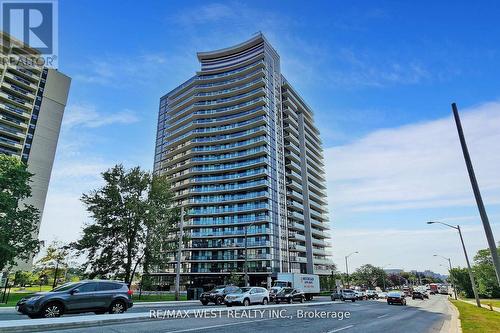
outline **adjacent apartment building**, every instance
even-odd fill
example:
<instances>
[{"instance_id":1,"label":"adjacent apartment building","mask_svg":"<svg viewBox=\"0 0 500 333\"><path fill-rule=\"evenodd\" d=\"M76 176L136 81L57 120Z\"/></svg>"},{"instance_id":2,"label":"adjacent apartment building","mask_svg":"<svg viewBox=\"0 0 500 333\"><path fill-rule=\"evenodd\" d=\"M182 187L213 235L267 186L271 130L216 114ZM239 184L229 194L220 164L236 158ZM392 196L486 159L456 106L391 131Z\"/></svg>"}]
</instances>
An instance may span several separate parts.
<instances>
[{"instance_id":1,"label":"adjacent apartment building","mask_svg":"<svg viewBox=\"0 0 500 333\"><path fill-rule=\"evenodd\" d=\"M68 95L70 83L70 78L54 69L47 68L33 60L40 56L38 51L11 37L7 34L0 32L0 154L15 156L27 163L29 171L34 174L32 178L32 195L26 203L31 204L43 212L62 119Z\"/></svg>"},{"instance_id":2,"label":"adjacent apartment building","mask_svg":"<svg viewBox=\"0 0 500 333\"><path fill-rule=\"evenodd\" d=\"M178 205L184 207L183 228L190 239L183 249L181 273L185 282L195 286L203 286L222 283L230 274L243 274L246 265L251 285L268 283L279 272L330 274L332 261L329 256L329 223L327 211L326 188L320 133L314 123L312 110L281 73L279 55L261 33L249 40L229 48L197 54L202 68L191 78L165 95L160 100L154 167L155 173L168 175ZM157 270L156 275L166 277L173 276L177 257L171 252L172 262L168 265Z\"/></svg>"}]
</instances>

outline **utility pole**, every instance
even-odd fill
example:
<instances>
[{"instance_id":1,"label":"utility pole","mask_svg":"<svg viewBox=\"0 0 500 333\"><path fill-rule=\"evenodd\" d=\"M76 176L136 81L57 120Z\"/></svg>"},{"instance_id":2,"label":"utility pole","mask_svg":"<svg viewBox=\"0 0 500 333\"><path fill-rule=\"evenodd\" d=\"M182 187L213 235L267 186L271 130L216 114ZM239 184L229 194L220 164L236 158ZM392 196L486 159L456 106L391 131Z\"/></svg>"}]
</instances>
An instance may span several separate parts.
<instances>
[{"instance_id":1,"label":"utility pole","mask_svg":"<svg viewBox=\"0 0 500 333\"><path fill-rule=\"evenodd\" d=\"M183 235L184 213L184 207L181 207L181 213L179 227L179 236L178 251L177 258L176 271L175 292L175 300L178 301L180 300L180 281L181 261L182 255L183 239Z\"/></svg>"},{"instance_id":2,"label":"utility pole","mask_svg":"<svg viewBox=\"0 0 500 333\"><path fill-rule=\"evenodd\" d=\"M471 282L472 287L476 302L477 306L481 307L480 301L478 295L472 270L470 264L462 235L461 230L459 225L454 226L443 222L435 221L428 221L427 224L437 224L435 223L441 224L454 229L458 231L460 237L461 243L468 268L469 277Z\"/></svg>"},{"instance_id":3,"label":"utility pole","mask_svg":"<svg viewBox=\"0 0 500 333\"><path fill-rule=\"evenodd\" d=\"M452 108L455 121L462 149L471 184L483 225L495 269L497 282L500 287L500 260L498 255L497 248L491 228L486 211L484 206L479 188L469 153L465 139L456 103L452 103Z\"/></svg>"}]
</instances>

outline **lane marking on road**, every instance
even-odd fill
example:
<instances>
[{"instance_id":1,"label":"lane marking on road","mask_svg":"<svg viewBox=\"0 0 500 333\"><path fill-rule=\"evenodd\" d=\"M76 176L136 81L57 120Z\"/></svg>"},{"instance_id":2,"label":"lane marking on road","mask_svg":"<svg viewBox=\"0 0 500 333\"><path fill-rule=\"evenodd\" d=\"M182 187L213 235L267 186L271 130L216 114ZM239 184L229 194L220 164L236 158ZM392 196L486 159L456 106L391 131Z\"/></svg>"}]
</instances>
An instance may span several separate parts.
<instances>
[{"instance_id":1,"label":"lane marking on road","mask_svg":"<svg viewBox=\"0 0 500 333\"><path fill-rule=\"evenodd\" d=\"M331 333L338 332L343 330L348 329L354 326L355 325L350 325L336 329L328 331L327 333Z\"/></svg>"},{"instance_id":2,"label":"lane marking on road","mask_svg":"<svg viewBox=\"0 0 500 333\"><path fill-rule=\"evenodd\" d=\"M166 331L164 332L173 333L188 332L215 328L245 324L259 322L273 320L280 319L278 318L264 318L266 319L262 319L247 321L237 322L222 324L215 325L209 326L199 327L187 329L171 331Z\"/></svg>"},{"instance_id":3,"label":"lane marking on road","mask_svg":"<svg viewBox=\"0 0 500 333\"><path fill-rule=\"evenodd\" d=\"M382 315L375 317L379 319L382 318L383 318L389 315L390 314L386 314Z\"/></svg>"}]
</instances>

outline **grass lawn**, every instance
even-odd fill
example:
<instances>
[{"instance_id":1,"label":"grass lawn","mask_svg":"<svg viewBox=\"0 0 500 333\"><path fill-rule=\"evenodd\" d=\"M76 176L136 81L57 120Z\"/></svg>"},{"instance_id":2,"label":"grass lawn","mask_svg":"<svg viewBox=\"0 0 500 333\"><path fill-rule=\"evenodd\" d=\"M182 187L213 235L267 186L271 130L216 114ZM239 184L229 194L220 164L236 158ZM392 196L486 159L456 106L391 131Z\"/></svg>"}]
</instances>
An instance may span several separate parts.
<instances>
[{"instance_id":1,"label":"grass lawn","mask_svg":"<svg viewBox=\"0 0 500 333\"><path fill-rule=\"evenodd\" d=\"M498 333L500 325L500 313L488 310L483 308L479 308L473 305L460 301L450 300L458 309L460 313L459 317L462 325L463 333L475 333L479 332L484 333Z\"/></svg>"},{"instance_id":2,"label":"grass lawn","mask_svg":"<svg viewBox=\"0 0 500 333\"><path fill-rule=\"evenodd\" d=\"M145 302L166 301L174 301L175 299L175 295L173 294L157 295L141 295L141 297L139 300L139 293L137 292L133 294L133 301L136 302ZM180 296L180 300L183 301L187 300L187 296L181 294Z\"/></svg>"},{"instance_id":3,"label":"grass lawn","mask_svg":"<svg viewBox=\"0 0 500 333\"><path fill-rule=\"evenodd\" d=\"M12 290L9 296L7 304L4 303L0 304L0 307L11 307L16 305L16 304L20 299L29 295L33 293L13 293ZM0 295L0 302L1 300L1 293Z\"/></svg>"},{"instance_id":4,"label":"grass lawn","mask_svg":"<svg viewBox=\"0 0 500 333\"><path fill-rule=\"evenodd\" d=\"M497 307L500 308L500 299L480 299L481 304L486 305L490 304L490 302L493 307ZM475 299L466 299L469 301L475 302Z\"/></svg>"}]
</instances>

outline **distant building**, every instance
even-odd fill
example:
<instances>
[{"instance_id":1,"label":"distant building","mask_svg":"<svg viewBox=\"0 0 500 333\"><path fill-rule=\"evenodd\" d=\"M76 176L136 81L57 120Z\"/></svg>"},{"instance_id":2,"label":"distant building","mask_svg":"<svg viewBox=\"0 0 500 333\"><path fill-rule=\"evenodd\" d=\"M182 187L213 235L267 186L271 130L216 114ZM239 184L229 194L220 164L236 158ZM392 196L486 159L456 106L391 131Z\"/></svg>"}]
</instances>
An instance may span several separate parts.
<instances>
[{"instance_id":1,"label":"distant building","mask_svg":"<svg viewBox=\"0 0 500 333\"><path fill-rule=\"evenodd\" d=\"M7 61L11 59L31 58L39 56L38 51L11 37L7 33L0 32L0 55L1 59L0 70L0 154L18 157L28 165L28 171L34 174L31 185L32 189L32 196L25 202L37 208L42 215L45 202L62 119L68 96L71 78L56 70L40 66L33 62L21 61ZM18 265L18 269L30 269L31 262Z\"/></svg>"}]
</instances>

